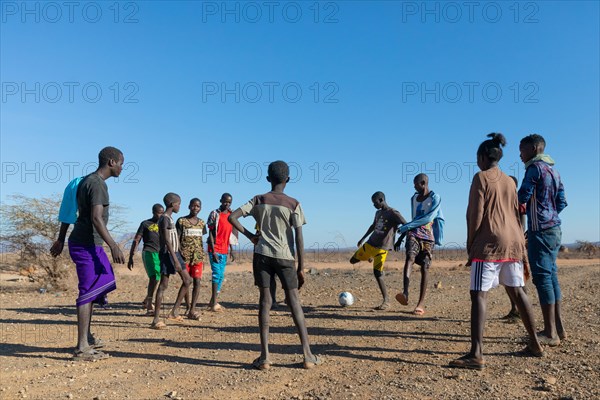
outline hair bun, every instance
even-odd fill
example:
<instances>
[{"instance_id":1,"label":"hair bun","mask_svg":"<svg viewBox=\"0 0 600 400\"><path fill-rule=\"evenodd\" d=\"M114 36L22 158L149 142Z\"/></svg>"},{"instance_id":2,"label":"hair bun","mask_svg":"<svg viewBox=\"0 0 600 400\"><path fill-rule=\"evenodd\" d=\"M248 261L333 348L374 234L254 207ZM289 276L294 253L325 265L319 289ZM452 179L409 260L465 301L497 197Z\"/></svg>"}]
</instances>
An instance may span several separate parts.
<instances>
[{"instance_id":1,"label":"hair bun","mask_svg":"<svg viewBox=\"0 0 600 400\"><path fill-rule=\"evenodd\" d=\"M503 147L506 145L506 139L502 133L491 133L486 136L489 137L490 137L492 141L500 147L500 146Z\"/></svg>"}]
</instances>

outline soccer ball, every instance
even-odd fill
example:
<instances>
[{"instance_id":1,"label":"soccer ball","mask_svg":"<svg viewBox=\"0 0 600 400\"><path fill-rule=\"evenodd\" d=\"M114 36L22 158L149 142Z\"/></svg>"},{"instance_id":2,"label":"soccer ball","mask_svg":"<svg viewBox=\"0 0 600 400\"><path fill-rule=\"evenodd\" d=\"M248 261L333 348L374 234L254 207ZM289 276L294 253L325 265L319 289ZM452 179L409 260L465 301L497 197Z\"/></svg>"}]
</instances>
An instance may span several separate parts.
<instances>
[{"instance_id":1,"label":"soccer ball","mask_svg":"<svg viewBox=\"0 0 600 400\"><path fill-rule=\"evenodd\" d=\"M338 295L339 304L344 307L351 306L354 302L354 296L349 292L343 292Z\"/></svg>"}]
</instances>

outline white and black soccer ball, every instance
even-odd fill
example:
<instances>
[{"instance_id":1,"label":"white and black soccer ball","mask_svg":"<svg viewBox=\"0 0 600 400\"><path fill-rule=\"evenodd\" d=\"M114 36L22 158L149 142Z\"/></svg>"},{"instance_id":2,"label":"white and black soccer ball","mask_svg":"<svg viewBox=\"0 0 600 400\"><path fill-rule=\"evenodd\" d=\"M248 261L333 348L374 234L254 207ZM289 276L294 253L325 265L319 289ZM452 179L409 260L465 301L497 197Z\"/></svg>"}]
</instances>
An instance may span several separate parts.
<instances>
[{"instance_id":1,"label":"white and black soccer ball","mask_svg":"<svg viewBox=\"0 0 600 400\"><path fill-rule=\"evenodd\" d=\"M344 307L350 306L354 304L354 296L349 292L341 292L338 297L339 304Z\"/></svg>"}]
</instances>

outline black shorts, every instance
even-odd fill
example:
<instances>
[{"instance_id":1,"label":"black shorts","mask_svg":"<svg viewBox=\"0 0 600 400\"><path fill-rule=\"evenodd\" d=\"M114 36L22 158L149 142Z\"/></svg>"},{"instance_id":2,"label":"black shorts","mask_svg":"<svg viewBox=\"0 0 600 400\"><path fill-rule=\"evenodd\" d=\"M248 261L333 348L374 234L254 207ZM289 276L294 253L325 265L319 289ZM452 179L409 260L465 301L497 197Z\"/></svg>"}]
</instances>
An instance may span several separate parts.
<instances>
[{"instance_id":1,"label":"black shorts","mask_svg":"<svg viewBox=\"0 0 600 400\"><path fill-rule=\"evenodd\" d=\"M275 258L256 253L254 253L253 260L253 272L255 281L255 285L261 288L268 288L272 279L277 275L281 282L283 289L285 290L298 288L298 282L297 271L294 260L287 260Z\"/></svg>"},{"instance_id":2,"label":"black shorts","mask_svg":"<svg viewBox=\"0 0 600 400\"><path fill-rule=\"evenodd\" d=\"M176 273L175 264L170 253L164 253L159 253L160 265L160 269L161 275L172 275ZM175 252L175 256L176 256L179 262L182 269L185 268L186 264L181 255L180 252Z\"/></svg>"}]
</instances>

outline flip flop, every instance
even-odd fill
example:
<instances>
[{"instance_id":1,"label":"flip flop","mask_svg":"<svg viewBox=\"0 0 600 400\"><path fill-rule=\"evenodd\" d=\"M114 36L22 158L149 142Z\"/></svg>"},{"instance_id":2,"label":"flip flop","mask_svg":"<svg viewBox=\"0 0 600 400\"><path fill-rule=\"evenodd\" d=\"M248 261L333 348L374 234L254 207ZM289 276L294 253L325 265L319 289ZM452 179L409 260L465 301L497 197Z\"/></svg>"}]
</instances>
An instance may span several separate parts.
<instances>
[{"instance_id":1,"label":"flip flop","mask_svg":"<svg viewBox=\"0 0 600 400\"><path fill-rule=\"evenodd\" d=\"M390 308L390 304L387 302L383 302L382 304L374 308L374 310L386 310Z\"/></svg>"},{"instance_id":2,"label":"flip flop","mask_svg":"<svg viewBox=\"0 0 600 400\"><path fill-rule=\"evenodd\" d=\"M184 320L184 318L180 315L175 316L177 317L169 316L167 318L168 320L176 322L183 322Z\"/></svg>"},{"instance_id":3,"label":"flip flop","mask_svg":"<svg viewBox=\"0 0 600 400\"><path fill-rule=\"evenodd\" d=\"M101 339L93 335L90 335L90 337L88 340L89 345L94 349L97 349L102 348L105 346L105 342Z\"/></svg>"},{"instance_id":4,"label":"flip flop","mask_svg":"<svg viewBox=\"0 0 600 400\"><path fill-rule=\"evenodd\" d=\"M76 350L73 355L73 361L95 361L105 359L109 357L109 355L101 351L93 349L92 347L88 347L88 348L82 351L80 350Z\"/></svg>"},{"instance_id":5,"label":"flip flop","mask_svg":"<svg viewBox=\"0 0 600 400\"><path fill-rule=\"evenodd\" d=\"M220 304L216 304L215 306L211 307L208 308L209 311L216 312L222 312L226 310L227 309Z\"/></svg>"},{"instance_id":6,"label":"flip flop","mask_svg":"<svg viewBox=\"0 0 600 400\"><path fill-rule=\"evenodd\" d=\"M150 327L152 329L158 330L162 330L167 329L167 325L162 321L160 321L156 323L152 323Z\"/></svg>"},{"instance_id":7,"label":"flip flop","mask_svg":"<svg viewBox=\"0 0 600 400\"><path fill-rule=\"evenodd\" d=\"M258 370L266 370L270 369L271 365L270 361L262 359L259 357L252 362L252 367Z\"/></svg>"},{"instance_id":8,"label":"flip flop","mask_svg":"<svg viewBox=\"0 0 600 400\"><path fill-rule=\"evenodd\" d=\"M472 369L479 370L483 370L485 367L485 362L477 360L472 358L468 355L462 357L451 361L450 360L449 367L458 368Z\"/></svg>"},{"instance_id":9,"label":"flip flop","mask_svg":"<svg viewBox=\"0 0 600 400\"><path fill-rule=\"evenodd\" d=\"M415 310L413 312L414 316L415 315L421 316L425 314L425 310L421 308L415 308Z\"/></svg>"},{"instance_id":10,"label":"flip flop","mask_svg":"<svg viewBox=\"0 0 600 400\"><path fill-rule=\"evenodd\" d=\"M528 344L525 348L517 352L518 357L519 356L528 357L536 357L541 358L545 356L545 354L543 350L538 352L538 351L533 350Z\"/></svg>"},{"instance_id":11,"label":"flip flop","mask_svg":"<svg viewBox=\"0 0 600 400\"><path fill-rule=\"evenodd\" d=\"M403 305L408 305L408 300L406 296L402 293L398 293L395 297L398 302Z\"/></svg>"},{"instance_id":12,"label":"flip flop","mask_svg":"<svg viewBox=\"0 0 600 400\"><path fill-rule=\"evenodd\" d=\"M538 340L540 344L549 346L550 347L555 347L560 345L560 338L556 337L557 338L552 338L548 337L541 332L537 333Z\"/></svg>"},{"instance_id":13,"label":"flip flop","mask_svg":"<svg viewBox=\"0 0 600 400\"><path fill-rule=\"evenodd\" d=\"M319 356L315 355L313 356L315 357L314 361L307 361L305 358L303 365L304 369L311 369L323 363L323 361Z\"/></svg>"},{"instance_id":14,"label":"flip flop","mask_svg":"<svg viewBox=\"0 0 600 400\"><path fill-rule=\"evenodd\" d=\"M199 321L201 318L201 314L197 312L192 313L194 314L187 314L187 319L195 320Z\"/></svg>"},{"instance_id":15,"label":"flip flop","mask_svg":"<svg viewBox=\"0 0 600 400\"><path fill-rule=\"evenodd\" d=\"M146 310L145 314L143 315L148 316L154 316L155 314L154 310Z\"/></svg>"}]
</instances>

